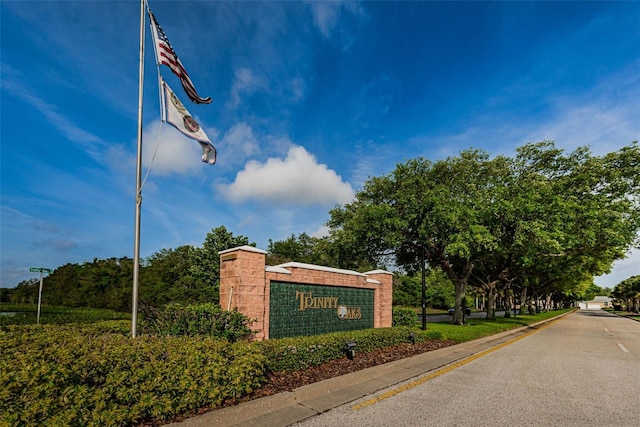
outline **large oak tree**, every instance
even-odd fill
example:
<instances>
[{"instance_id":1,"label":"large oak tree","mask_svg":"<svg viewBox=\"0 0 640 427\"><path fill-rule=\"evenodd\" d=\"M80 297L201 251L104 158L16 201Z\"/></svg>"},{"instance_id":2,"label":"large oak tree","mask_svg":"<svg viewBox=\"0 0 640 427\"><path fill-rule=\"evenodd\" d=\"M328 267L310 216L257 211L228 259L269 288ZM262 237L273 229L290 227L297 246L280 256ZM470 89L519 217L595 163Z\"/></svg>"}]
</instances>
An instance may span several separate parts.
<instances>
[{"instance_id":1,"label":"large oak tree","mask_svg":"<svg viewBox=\"0 0 640 427\"><path fill-rule=\"evenodd\" d=\"M549 141L521 146L514 158L499 156L493 159L484 151L467 149L457 156L434 162L421 158L398 164L392 173L368 180L352 203L332 209L329 223L332 238L379 261L391 256L397 265L413 271L421 267L423 257L433 267L439 267L453 283L456 293L456 307L453 322L463 324L462 304L470 278L487 289L502 289L508 296L511 285L538 293L567 292L588 282L589 278L603 273L635 243L640 225L640 199L639 195L640 149L636 143L602 157L593 156L587 148L581 147L568 154Z\"/></svg>"}]
</instances>

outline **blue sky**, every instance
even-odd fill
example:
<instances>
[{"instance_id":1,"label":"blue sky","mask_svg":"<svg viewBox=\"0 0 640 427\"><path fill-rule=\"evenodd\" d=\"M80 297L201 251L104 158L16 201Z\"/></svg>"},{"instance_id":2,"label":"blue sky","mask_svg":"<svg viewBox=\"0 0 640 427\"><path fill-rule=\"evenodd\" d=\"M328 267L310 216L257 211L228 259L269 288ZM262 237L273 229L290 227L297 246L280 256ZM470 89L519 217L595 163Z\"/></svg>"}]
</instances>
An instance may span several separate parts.
<instances>
[{"instance_id":1,"label":"blue sky","mask_svg":"<svg viewBox=\"0 0 640 427\"><path fill-rule=\"evenodd\" d=\"M212 96L212 105L190 104L175 76L164 66L161 74L205 130L219 152L217 165L200 163L201 147L166 124L160 126L157 75L147 22L144 89L144 173L157 144L157 155L142 191L141 256L187 244L200 246L209 230L221 225L266 249L269 240L282 240L293 234L321 235L331 207L349 202L368 177L389 173L397 163L420 155L436 161L471 147L508 155L527 142L551 140L566 150L588 144L596 155L612 151L640 138L640 2L235 2L151 0L150 5L202 96ZM33 276L28 267L55 267L102 258L133 256L139 41L139 1L5 1L1 7L1 287L10 287ZM598 285L611 287L633 274L640 274L640 251L634 249L626 260L616 263L612 274L596 279Z\"/></svg>"}]
</instances>

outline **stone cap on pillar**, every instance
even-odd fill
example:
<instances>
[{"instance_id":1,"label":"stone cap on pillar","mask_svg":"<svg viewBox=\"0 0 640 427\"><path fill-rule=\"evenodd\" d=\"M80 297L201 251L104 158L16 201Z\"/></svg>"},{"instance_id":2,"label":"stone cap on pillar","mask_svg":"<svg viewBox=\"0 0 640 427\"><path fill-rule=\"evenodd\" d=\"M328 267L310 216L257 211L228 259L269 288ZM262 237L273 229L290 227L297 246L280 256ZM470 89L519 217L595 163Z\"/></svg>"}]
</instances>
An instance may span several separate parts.
<instances>
[{"instance_id":1,"label":"stone cap on pillar","mask_svg":"<svg viewBox=\"0 0 640 427\"><path fill-rule=\"evenodd\" d=\"M378 270L369 271L361 274L367 275L384 274L392 275L392 277L394 273L384 270L382 270Z\"/></svg>"},{"instance_id":2,"label":"stone cap on pillar","mask_svg":"<svg viewBox=\"0 0 640 427\"><path fill-rule=\"evenodd\" d=\"M265 269L266 272L278 273L291 275L292 274L291 271L279 266L266 266Z\"/></svg>"},{"instance_id":3,"label":"stone cap on pillar","mask_svg":"<svg viewBox=\"0 0 640 427\"><path fill-rule=\"evenodd\" d=\"M221 251L218 252L219 255L221 255L232 252L239 251L245 251L258 253L263 254L267 254L267 251L250 246L246 245L242 246L241 246Z\"/></svg>"},{"instance_id":4,"label":"stone cap on pillar","mask_svg":"<svg viewBox=\"0 0 640 427\"><path fill-rule=\"evenodd\" d=\"M365 274L361 273L351 270L341 269L323 266L319 265L311 264L296 262L288 262L286 263L277 265L269 268L280 268L290 270L288 269L296 268L303 269L320 271L332 273L351 275L358 276L365 276Z\"/></svg>"},{"instance_id":5,"label":"stone cap on pillar","mask_svg":"<svg viewBox=\"0 0 640 427\"><path fill-rule=\"evenodd\" d=\"M367 282L370 283L380 284L384 281L386 283L391 283L392 278L394 274L388 271L378 269L380 270L376 270L370 271L363 273L367 278Z\"/></svg>"}]
</instances>

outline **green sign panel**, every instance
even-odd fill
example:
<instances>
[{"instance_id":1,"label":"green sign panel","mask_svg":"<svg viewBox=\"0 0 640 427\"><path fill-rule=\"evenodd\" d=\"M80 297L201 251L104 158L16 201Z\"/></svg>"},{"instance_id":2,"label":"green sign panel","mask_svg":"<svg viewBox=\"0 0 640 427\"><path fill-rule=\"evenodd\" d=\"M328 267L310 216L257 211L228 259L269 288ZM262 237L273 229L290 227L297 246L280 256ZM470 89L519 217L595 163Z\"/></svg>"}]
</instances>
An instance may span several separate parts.
<instances>
[{"instance_id":1,"label":"green sign panel","mask_svg":"<svg viewBox=\"0 0 640 427\"><path fill-rule=\"evenodd\" d=\"M32 267L31 269L30 267L30 272L36 272L47 273L51 273L52 271L51 269L43 268L36 268Z\"/></svg>"},{"instance_id":2,"label":"green sign panel","mask_svg":"<svg viewBox=\"0 0 640 427\"><path fill-rule=\"evenodd\" d=\"M271 281L270 289L269 339L319 334L332 332L373 328L374 310L374 290L335 286L325 286Z\"/></svg>"}]
</instances>

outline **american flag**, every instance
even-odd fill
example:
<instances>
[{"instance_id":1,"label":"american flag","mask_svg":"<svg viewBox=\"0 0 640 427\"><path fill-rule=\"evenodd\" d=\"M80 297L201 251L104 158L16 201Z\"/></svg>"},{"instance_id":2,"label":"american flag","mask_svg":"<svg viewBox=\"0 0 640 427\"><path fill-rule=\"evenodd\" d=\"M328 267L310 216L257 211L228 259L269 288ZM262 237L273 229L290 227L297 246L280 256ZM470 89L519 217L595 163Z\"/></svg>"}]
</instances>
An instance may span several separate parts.
<instances>
[{"instance_id":1,"label":"american flag","mask_svg":"<svg viewBox=\"0 0 640 427\"><path fill-rule=\"evenodd\" d=\"M154 15L148 7L148 12L150 19L151 30L155 45L156 59L158 64L162 64L167 65L180 80L183 87L187 95L194 103L201 104L208 104L212 102L211 97L202 98L197 92L188 74L170 43L166 35L158 23Z\"/></svg>"}]
</instances>

